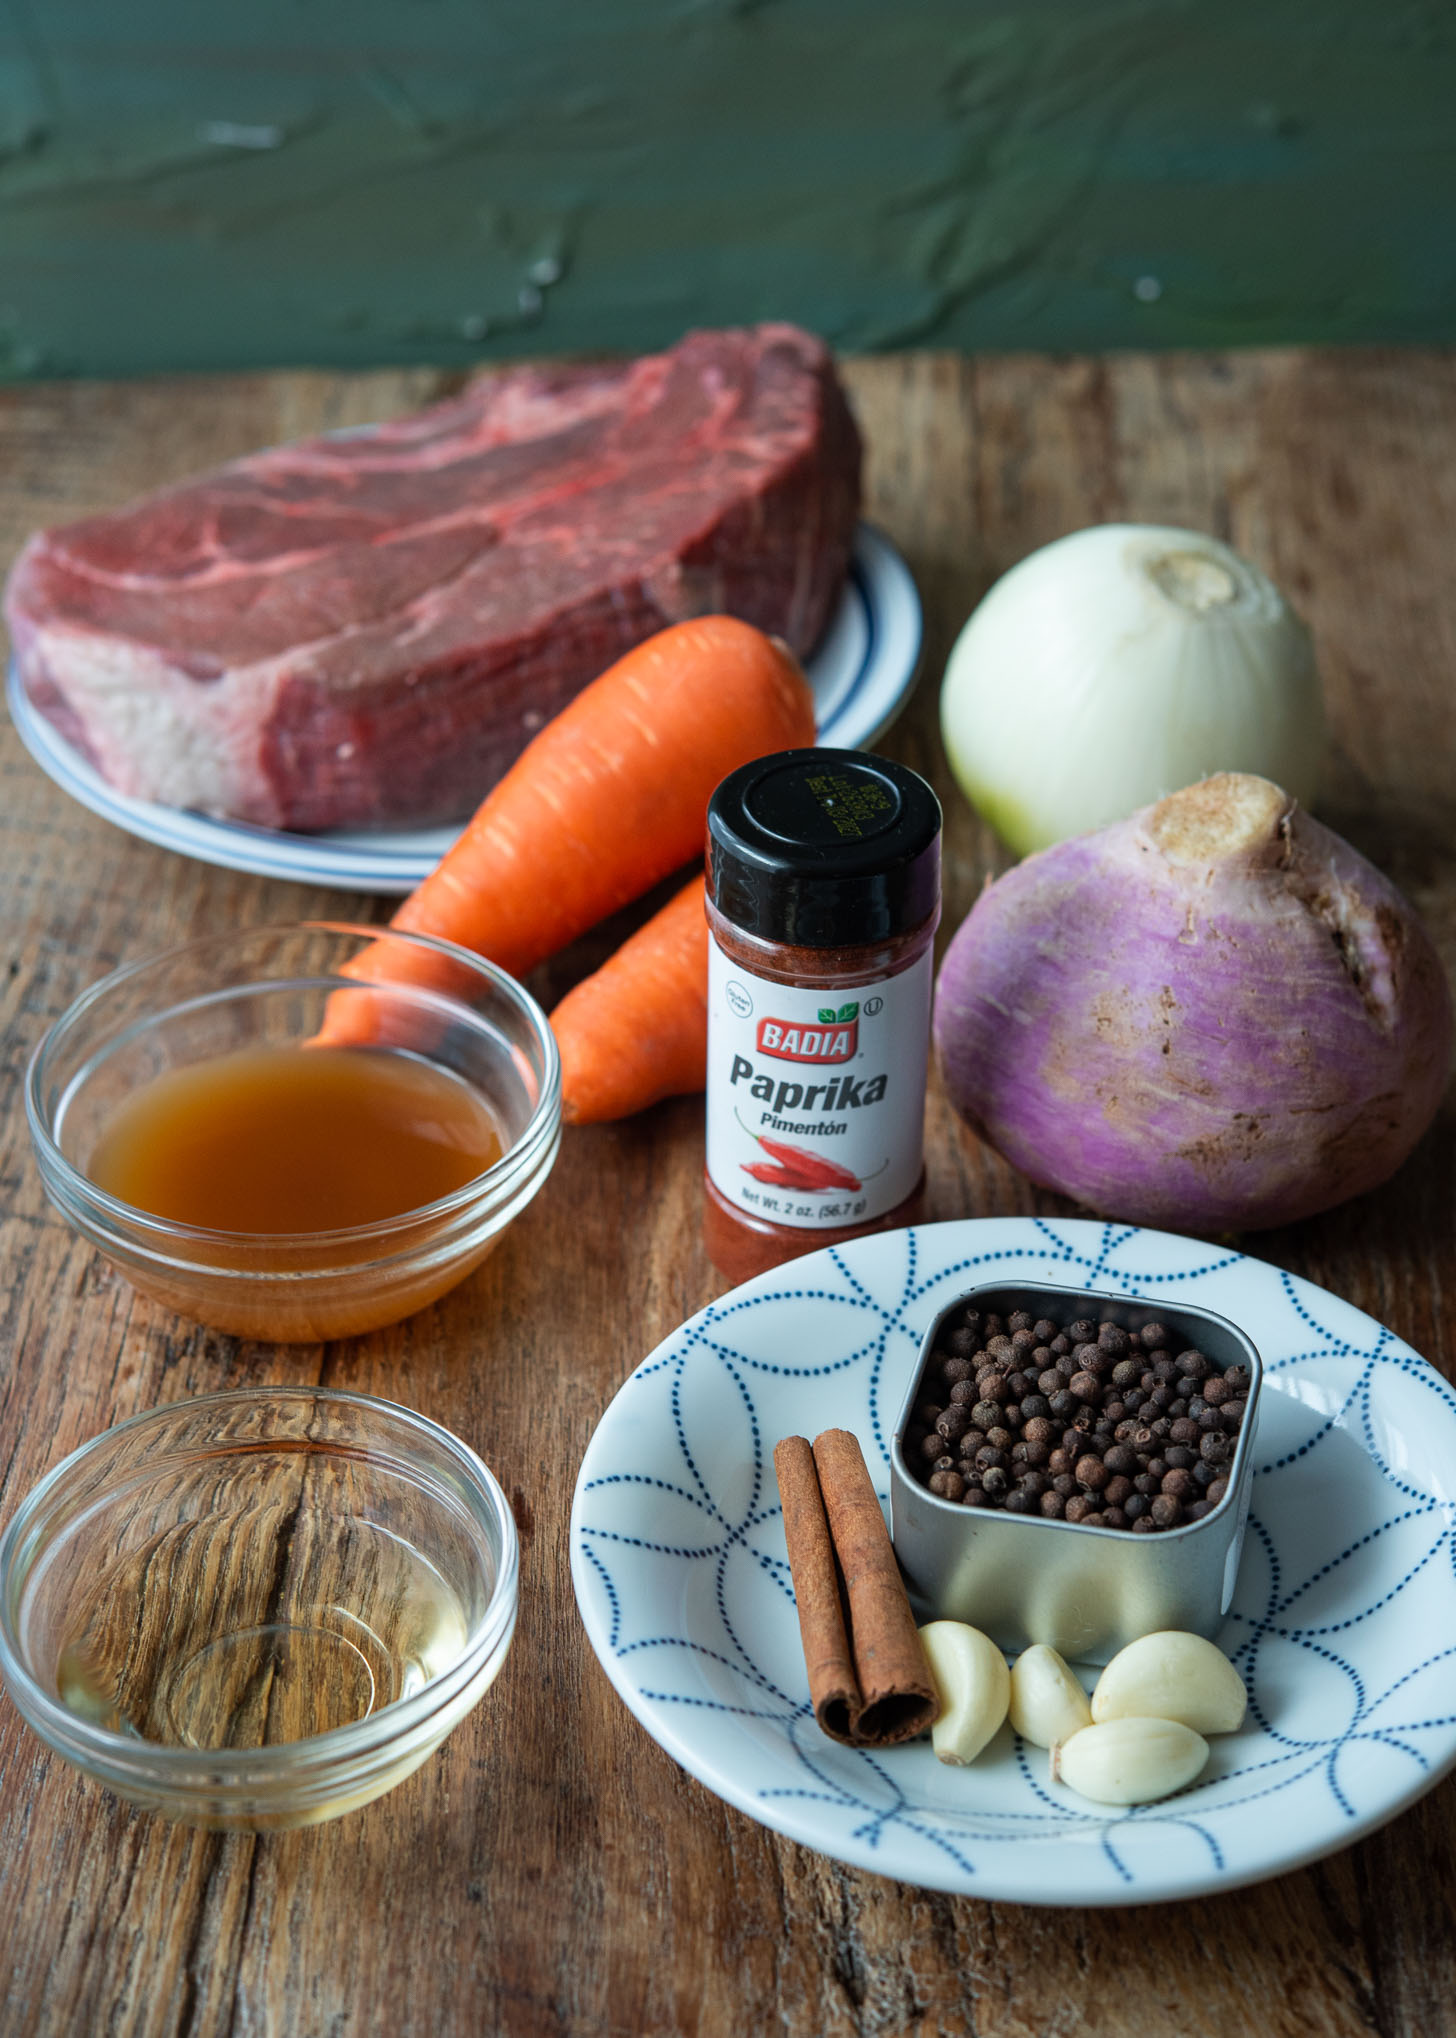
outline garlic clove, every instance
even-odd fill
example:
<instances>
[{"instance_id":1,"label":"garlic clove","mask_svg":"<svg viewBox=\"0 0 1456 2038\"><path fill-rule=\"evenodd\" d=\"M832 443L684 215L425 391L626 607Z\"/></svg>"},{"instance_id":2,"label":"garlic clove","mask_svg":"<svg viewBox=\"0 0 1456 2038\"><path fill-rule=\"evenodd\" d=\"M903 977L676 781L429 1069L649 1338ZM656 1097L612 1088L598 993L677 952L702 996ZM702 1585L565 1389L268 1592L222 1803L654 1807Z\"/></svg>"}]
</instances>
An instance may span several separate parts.
<instances>
[{"instance_id":1,"label":"garlic clove","mask_svg":"<svg viewBox=\"0 0 1456 2038\"><path fill-rule=\"evenodd\" d=\"M941 1707L932 1730L932 1745L940 1762L961 1766L972 1761L993 1737L1006 1718L1010 1700L1010 1675L1002 1651L982 1632L961 1622L945 1620L929 1624L919 1631Z\"/></svg>"},{"instance_id":2,"label":"garlic clove","mask_svg":"<svg viewBox=\"0 0 1456 2038\"><path fill-rule=\"evenodd\" d=\"M1142 1636L1113 1657L1101 1674L1091 1700L1091 1718L1099 1723L1130 1716L1176 1721L1202 1735L1231 1733L1242 1724L1248 1698L1242 1681L1228 1658L1212 1643L1192 1633L1167 1631Z\"/></svg>"},{"instance_id":3,"label":"garlic clove","mask_svg":"<svg viewBox=\"0 0 1456 2038\"><path fill-rule=\"evenodd\" d=\"M1092 1723L1092 1713L1084 1690L1059 1653L1045 1644L1035 1644L1021 1653L1011 1668L1009 1714L1012 1726L1023 1739L1035 1745L1050 1748Z\"/></svg>"},{"instance_id":4,"label":"garlic clove","mask_svg":"<svg viewBox=\"0 0 1456 2038\"><path fill-rule=\"evenodd\" d=\"M1124 1717L1085 1727L1050 1750L1050 1777L1097 1803L1136 1804L1157 1800L1184 1788L1199 1775L1210 1753L1203 1737L1182 1723L1166 1719Z\"/></svg>"}]
</instances>

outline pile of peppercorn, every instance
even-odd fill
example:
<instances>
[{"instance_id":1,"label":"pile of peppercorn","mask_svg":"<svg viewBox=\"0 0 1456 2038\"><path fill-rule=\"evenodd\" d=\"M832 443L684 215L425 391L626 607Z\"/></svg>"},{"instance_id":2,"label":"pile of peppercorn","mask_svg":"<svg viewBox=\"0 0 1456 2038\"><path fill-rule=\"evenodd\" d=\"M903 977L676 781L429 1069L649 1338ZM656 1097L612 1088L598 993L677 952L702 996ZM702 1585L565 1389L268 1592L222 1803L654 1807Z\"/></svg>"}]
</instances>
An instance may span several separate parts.
<instances>
[{"instance_id":1,"label":"pile of peppercorn","mask_svg":"<svg viewBox=\"0 0 1456 2038\"><path fill-rule=\"evenodd\" d=\"M1155 1321L1132 1332L1109 1320L1076 1319L1063 1328L1024 1309L1005 1317L968 1308L943 1323L902 1442L908 1468L946 1501L1118 1530L1149 1533L1201 1520L1224 1497L1250 1384L1248 1368L1237 1364L1222 1370L1197 1349L1178 1349L1170 1330Z\"/></svg>"}]
</instances>

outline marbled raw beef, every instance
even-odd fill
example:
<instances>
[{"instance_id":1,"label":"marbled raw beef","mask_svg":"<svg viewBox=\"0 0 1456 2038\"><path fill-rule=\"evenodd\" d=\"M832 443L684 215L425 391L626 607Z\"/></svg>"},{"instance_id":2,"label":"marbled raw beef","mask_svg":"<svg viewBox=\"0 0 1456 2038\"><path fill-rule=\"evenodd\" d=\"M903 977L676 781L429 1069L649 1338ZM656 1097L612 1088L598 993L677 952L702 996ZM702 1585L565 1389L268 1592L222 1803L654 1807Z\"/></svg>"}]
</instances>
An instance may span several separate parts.
<instances>
[{"instance_id":1,"label":"marbled raw beef","mask_svg":"<svg viewBox=\"0 0 1456 2038\"><path fill-rule=\"evenodd\" d=\"M437 823L469 812L547 718L624 651L662 626L700 612L729 611L809 651L824 626L845 575L859 504L860 440L826 347L802 329L772 324L690 334L670 351L628 362L526 366L480 379L455 398L378 427L310 439L252 455L121 509L33 535L10 574L5 611L29 696L121 792L284 829Z\"/></svg>"}]
</instances>

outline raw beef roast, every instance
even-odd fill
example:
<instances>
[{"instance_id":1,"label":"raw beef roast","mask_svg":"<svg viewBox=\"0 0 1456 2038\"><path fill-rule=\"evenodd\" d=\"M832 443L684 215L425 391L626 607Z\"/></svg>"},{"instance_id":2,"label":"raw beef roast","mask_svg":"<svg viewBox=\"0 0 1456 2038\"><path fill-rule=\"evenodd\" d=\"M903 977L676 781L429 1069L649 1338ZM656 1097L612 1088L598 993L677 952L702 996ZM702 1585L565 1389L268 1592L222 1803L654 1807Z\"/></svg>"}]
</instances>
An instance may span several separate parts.
<instances>
[{"instance_id":1,"label":"raw beef roast","mask_svg":"<svg viewBox=\"0 0 1456 2038\"><path fill-rule=\"evenodd\" d=\"M317 438L251 456L117 511L36 534L12 570L5 611L29 696L119 790L144 798L287 829L449 820L471 810L545 720L626 649L666 624L705 611L732 611L807 652L822 629L843 581L858 510L860 441L825 346L786 324L691 334L669 352L621 364L531 366L484 378L459 397L383 426Z\"/></svg>"}]
</instances>

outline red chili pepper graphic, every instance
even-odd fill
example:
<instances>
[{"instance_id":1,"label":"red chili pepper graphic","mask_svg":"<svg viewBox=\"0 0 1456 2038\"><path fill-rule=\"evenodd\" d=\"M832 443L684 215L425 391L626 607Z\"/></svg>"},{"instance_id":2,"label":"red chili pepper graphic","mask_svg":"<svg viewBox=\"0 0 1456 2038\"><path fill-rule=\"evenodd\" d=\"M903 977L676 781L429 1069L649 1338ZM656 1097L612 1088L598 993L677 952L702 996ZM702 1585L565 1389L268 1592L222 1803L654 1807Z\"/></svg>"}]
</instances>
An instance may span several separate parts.
<instances>
[{"instance_id":1,"label":"red chili pepper graphic","mask_svg":"<svg viewBox=\"0 0 1456 2038\"><path fill-rule=\"evenodd\" d=\"M806 1189L813 1185L788 1168L764 1162L741 1163L742 1170L761 1182L787 1188Z\"/></svg>"},{"instance_id":2,"label":"red chili pepper graphic","mask_svg":"<svg viewBox=\"0 0 1456 2038\"><path fill-rule=\"evenodd\" d=\"M759 1143L769 1156L799 1178L798 1185L808 1189L840 1189L859 1192L863 1185L858 1177L839 1163L804 1148L759 1134Z\"/></svg>"},{"instance_id":3,"label":"red chili pepper graphic","mask_svg":"<svg viewBox=\"0 0 1456 2038\"><path fill-rule=\"evenodd\" d=\"M735 1110L735 1116L743 1130L764 1149L772 1164L758 1161L740 1164L741 1168L757 1180L777 1186L807 1192L837 1190L855 1193L864 1187L863 1181L845 1166L809 1149L754 1132ZM888 1160L875 1173L883 1173Z\"/></svg>"}]
</instances>

